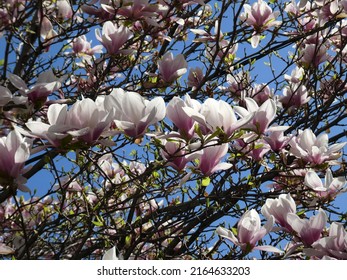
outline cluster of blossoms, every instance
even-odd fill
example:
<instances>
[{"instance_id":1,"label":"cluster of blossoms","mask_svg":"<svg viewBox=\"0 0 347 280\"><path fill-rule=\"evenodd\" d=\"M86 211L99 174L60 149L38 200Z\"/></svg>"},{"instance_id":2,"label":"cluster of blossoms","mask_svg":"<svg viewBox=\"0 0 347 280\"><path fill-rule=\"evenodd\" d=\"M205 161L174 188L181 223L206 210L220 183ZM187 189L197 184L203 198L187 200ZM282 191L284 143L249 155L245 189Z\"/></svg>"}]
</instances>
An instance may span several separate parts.
<instances>
[{"instance_id":1,"label":"cluster of blossoms","mask_svg":"<svg viewBox=\"0 0 347 280\"><path fill-rule=\"evenodd\" d=\"M48 223L55 224L66 218L57 232L48 231L45 246L32 253L41 258L55 258L59 250L51 249L59 242L57 235L66 236L68 231L73 232L64 245L69 249L59 257L72 259L75 248L84 248L102 259L155 259L164 251L171 255L185 250L188 238L197 227L185 228L182 216L191 214L185 208L185 197L194 202L194 210L216 198L211 207L220 208L230 203L219 199L219 194L228 192L228 198L247 197L247 188L268 197L263 205L257 204L258 210L252 207L240 214L236 227L215 226L217 235L232 242L245 255L257 249L290 258L300 251L300 257L347 259L347 233L342 223L330 222L324 206L346 191L346 179L335 174L346 142L331 141L322 120L312 120L312 106L317 106L318 115L336 101L331 91L346 92L345 82L337 80L335 72L316 83L310 80L311 73L320 68L324 74L332 69L336 59L345 67L347 50L345 44L347 37L346 20L341 20L347 13L347 1L304 1L287 3L281 13L262 0L243 5L243 11L239 10L239 29L234 30L235 36L222 32L222 21L212 21L213 8L200 0L176 1L125 0L121 1L91 0L75 8L68 0L44 1L32 24L38 32L37 44L26 42L14 51L21 63L35 53L33 46L45 54L64 40L65 44L57 57L66 59L57 69L48 63L29 70L7 67L12 64L7 61L0 87L0 199L0 255L29 256L26 245L33 241L25 235L38 232ZM297 25L297 30L280 35L295 43L295 54L289 55L294 67L288 67L275 78L275 83L255 83L245 65L252 64L253 55L246 59L238 57L249 50L241 45L246 42L254 50L275 41L283 23L284 13ZM54 184L45 197L17 198L16 191L32 192L26 184L36 169L46 165L54 175ZM0 4L0 34L6 34L12 25L20 24L28 1L8 0ZM52 154L68 158L79 170L77 175L59 170ZM237 174L246 173L253 170L238 182L245 188L245 194L234 192L238 185L222 187L218 184ZM265 245L267 235L285 234L291 242L280 248L280 244ZM96 46L86 34L71 28L88 24L95 32ZM269 175L273 194L260 188L262 172ZM90 236L82 243L85 228L79 228L85 216L89 220ZM341 21L330 32L316 28L337 19ZM126 157L123 149L134 144L141 153ZM295 119L297 113L300 118L307 114L307 122L313 124L311 129ZM179 54L174 43L177 38L186 50ZM136 254L117 247L117 241ZM198 49L202 56L188 57ZM191 61L200 58L204 62L195 64ZM207 212L196 216L200 222ZM268 45L259 55L271 49ZM187 40L193 41L190 51ZM325 122L333 118L330 112ZM69 158L72 151L77 159ZM30 54L20 56L22 50ZM155 220L162 214L163 220ZM213 255L202 249L207 256ZM260 211L265 221L263 226Z\"/></svg>"}]
</instances>

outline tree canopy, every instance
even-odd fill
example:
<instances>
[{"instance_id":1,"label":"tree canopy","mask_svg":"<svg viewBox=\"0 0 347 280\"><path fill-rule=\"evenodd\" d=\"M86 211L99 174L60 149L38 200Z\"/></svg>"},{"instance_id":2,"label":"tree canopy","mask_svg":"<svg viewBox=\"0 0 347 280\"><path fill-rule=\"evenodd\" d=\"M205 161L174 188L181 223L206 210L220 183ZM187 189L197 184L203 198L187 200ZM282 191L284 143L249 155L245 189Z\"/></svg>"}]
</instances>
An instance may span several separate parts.
<instances>
[{"instance_id":1,"label":"tree canopy","mask_svg":"<svg viewBox=\"0 0 347 280\"><path fill-rule=\"evenodd\" d=\"M50 0L44 1L2 0L0 8L0 259L218 259L347 259L346 159L347 113L346 90L347 56L347 0L287 1L205 0Z\"/></svg>"}]
</instances>

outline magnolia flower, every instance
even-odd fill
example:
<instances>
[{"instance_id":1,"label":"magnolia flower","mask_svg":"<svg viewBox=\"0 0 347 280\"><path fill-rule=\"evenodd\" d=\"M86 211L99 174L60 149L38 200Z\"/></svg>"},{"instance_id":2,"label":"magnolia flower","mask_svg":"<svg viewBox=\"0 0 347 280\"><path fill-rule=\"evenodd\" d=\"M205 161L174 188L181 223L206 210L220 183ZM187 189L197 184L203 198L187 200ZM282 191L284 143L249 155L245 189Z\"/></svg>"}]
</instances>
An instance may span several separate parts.
<instances>
[{"instance_id":1,"label":"magnolia flower","mask_svg":"<svg viewBox=\"0 0 347 280\"><path fill-rule=\"evenodd\" d=\"M300 61L305 68L306 66L306 68L310 66L316 67L323 62L327 61L328 57L327 52L327 47L321 44L320 45L312 44L306 44L302 51L302 55L299 57Z\"/></svg>"},{"instance_id":2,"label":"magnolia flower","mask_svg":"<svg viewBox=\"0 0 347 280\"><path fill-rule=\"evenodd\" d=\"M202 153L198 154L199 162L197 169L206 176L208 176L215 172L220 170L224 170L228 169L232 167L232 164L226 163L225 162L221 163L220 164L221 159L225 156L228 151L228 145L226 142L225 144L219 145L214 145L216 146L210 145L208 146L203 148ZM209 143L210 144L214 143L213 142L213 141Z\"/></svg>"},{"instance_id":3,"label":"magnolia flower","mask_svg":"<svg viewBox=\"0 0 347 280\"><path fill-rule=\"evenodd\" d=\"M189 95L185 95L185 101L178 97L172 98L168 104L166 109L167 113L167 117L171 120L178 129L180 136L184 139L191 139L195 133L194 128L195 120L193 119L185 112L185 108L191 108L195 111L198 111L202 105L198 101L190 98Z\"/></svg>"},{"instance_id":4,"label":"magnolia flower","mask_svg":"<svg viewBox=\"0 0 347 280\"><path fill-rule=\"evenodd\" d=\"M296 66L296 68L292 70L291 75L289 75L285 74L284 77L287 82L292 83L296 84L301 83L301 82L303 78L305 73L303 68Z\"/></svg>"},{"instance_id":5,"label":"magnolia flower","mask_svg":"<svg viewBox=\"0 0 347 280\"><path fill-rule=\"evenodd\" d=\"M22 185L26 181L22 175L26 160L28 160L30 154L30 150L31 144L27 138L23 138L17 130L13 130L6 136L0 138L0 185L4 185L10 183L14 180L18 185L19 189L24 191L28 190Z\"/></svg>"},{"instance_id":6,"label":"magnolia flower","mask_svg":"<svg viewBox=\"0 0 347 280\"><path fill-rule=\"evenodd\" d=\"M300 131L298 136L293 137L289 142L290 146L291 146L290 151L296 158L301 158L307 162L314 164L321 164L327 161L331 161L336 159L341 156L340 150L344 147L345 143L334 144L329 147L328 135L325 133L321 134L317 138L311 129L305 129L304 131Z\"/></svg>"},{"instance_id":7,"label":"magnolia flower","mask_svg":"<svg viewBox=\"0 0 347 280\"><path fill-rule=\"evenodd\" d=\"M248 86L250 81L250 77L248 73L246 72L241 71L235 75L228 74L226 78L227 80L228 86L226 89L227 91L231 92L233 96L235 95L239 98L243 99L246 95L247 89Z\"/></svg>"},{"instance_id":8,"label":"magnolia flower","mask_svg":"<svg viewBox=\"0 0 347 280\"><path fill-rule=\"evenodd\" d=\"M222 100L217 100L209 98L201 105L199 112L190 107L184 107L183 109L188 116L192 118L198 122L203 133L206 134L215 132L218 128L222 129L225 134L229 137L233 134L233 132L241 127L250 121L252 115L248 115L244 118L238 120L230 104Z\"/></svg>"},{"instance_id":9,"label":"magnolia flower","mask_svg":"<svg viewBox=\"0 0 347 280\"><path fill-rule=\"evenodd\" d=\"M166 113L165 103L162 97L157 97L150 101L146 100L139 94L135 92L127 92L121 89L114 89L111 94L105 97L104 106L111 111L114 107L116 112L114 116L116 126L122 130L123 130L126 135L136 138L143 135L146 131L147 127L160 121L165 117Z\"/></svg>"},{"instance_id":10,"label":"magnolia flower","mask_svg":"<svg viewBox=\"0 0 347 280\"><path fill-rule=\"evenodd\" d=\"M120 52L120 50L125 43L133 36L132 32L126 27L122 26L118 27L118 25L111 22L112 21L108 21L104 23L102 31L102 35L100 34L100 30L97 29L95 33L96 37L102 44L106 49L109 54L116 54Z\"/></svg>"},{"instance_id":11,"label":"magnolia flower","mask_svg":"<svg viewBox=\"0 0 347 280\"><path fill-rule=\"evenodd\" d=\"M201 84L202 80L204 79L204 75L202 69L199 67L194 67L196 68L191 68L189 71L187 85L191 87L193 91L198 88Z\"/></svg>"},{"instance_id":12,"label":"magnolia flower","mask_svg":"<svg viewBox=\"0 0 347 280\"><path fill-rule=\"evenodd\" d=\"M28 97L29 100L35 103L37 101L41 101L45 102L50 94L57 90L62 86L62 82L64 81L66 77L57 78L51 69L47 71L42 73L38 77L36 82L34 86L29 89L24 81L18 76L14 74L9 74L9 79L12 84L17 88L22 95Z\"/></svg>"},{"instance_id":13,"label":"magnolia flower","mask_svg":"<svg viewBox=\"0 0 347 280\"><path fill-rule=\"evenodd\" d=\"M285 136L284 133L289 127L287 126L276 126L274 125L267 130L267 136L264 137L264 139L270 146L272 151L277 152L281 151L288 143L291 138L289 136Z\"/></svg>"},{"instance_id":14,"label":"magnolia flower","mask_svg":"<svg viewBox=\"0 0 347 280\"><path fill-rule=\"evenodd\" d=\"M40 31L40 35L41 37L44 41L44 46L49 46L53 41L52 39L58 35L58 34L53 28L53 26L50 20L45 16L43 16L41 22Z\"/></svg>"},{"instance_id":15,"label":"magnolia flower","mask_svg":"<svg viewBox=\"0 0 347 280\"><path fill-rule=\"evenodd\" d=\"M273 93L269 86L265 84L257 84L259 85L255 85L253 89L250 97L258 104L260 105L264 103L268 99L273 97Z\"/></svg>"},{"instance_id":16,"label":"magnolia flower","mask_svg":"<svg viewBox=\"0 0 347 280\"><path fill-rule=\"evenodd\" d=\"M4 106L9 102L11 101L13 97L11 92L8 88L1 86L0 87L0 106Z\"/></svg>"},{"instance_id":17,"label":"magnolia flower","mask_svg":"<svg viewBox=\"0 0 347 280\"><path fill-rule=\"evenodd\" d=\"M343 224L339 223L333 222L329 229L329 236L321 238L312 244L312 249L310 248L304 249L305 254L312 256L320 257L329 256L338 259L347 259L347 233L345 229Z\"/></svg>"},{"instance_id":18,"label":"magnolia flower","mask_svg":"<svg viewBox=\"0 0 347 280\"><path fill-rule=\"evenodd\" d=\"M250 122L244 128L249 128L256 132L256 133L261 134L267 131L269 125L276 116L276 106L275 102L271 99L266 100L259 108L258 104L252 98L246 97L244 100L246 104L247 109L239 106L235 106L235 112L243 118L251 118Z\"/></svg>"},{"instance_id":19,"label":"magnolia flower","mask_svg":"<svg viewBox=\"0 0 347 280\"><path fill-rule=\"evenodd\" d=\"M256 243L260 240L267 234L270 232L274 224L274 217L270 216L266 224L261 228L261 221L259 215L256 210L252 209L245 212L240 219L237 226L237 236L234 235L233 232L222 227L218 227L216 231L218 235L229 240L235 244L235 245L240 246L243 251L249 252L255 249L273 252L279 253L283 252L278 249L274 247L270 246L256 246Z\"/></svg>"},{"instance_id":20,"label":"magnolia flower","mask_svg":"<svg viewBox=\"0 0 347 280\"><path fill-rule=\"evenodd\" d=\"M186 164L191 160L185 156L188 152L185 148L185 144L180 141L180 139L169 139L167 140L162 140L162 141L164 145L163 150L162 148L161 153L164 159L168 161L166 165L174 168L179 171L184 169L186 165Z\"/></svg>"},{"instance_id":21,"label":"magnolia flower","mask_svg":"<svg viewBox=\"0 0 347 280\"><path fill-rule=\"evenodd\" d=\"M290 225L289 225L287 221L287 217L288 213L296 213L296 204L290 194L280 194L278 198L274 199L268 198L265 203L262 207L261 212L267 219L272 216L274 217L276 222L290 232L292 229Z\"/></svg>"},{"instance_id":22,"label":"magnolia flower","mask_svg":"<svg viewBox=\"0 0 347 280\"><path fill-rule=\"evenodd\" d=\"M116 247L115 246L110 249L106 251L102 258L102 260L123 260L123 258L122 254L119 254L117 255Z\"/></svg>"},{"instance_id":23,"label":"magnolia flower","mask_svg":"<svg viewBox=\"0 0 347 280\"><path fill-rule=\"evenodd\" d=\"M98 53L102 52L101 48L103 47L100 45L98 45L92 48L91 46L91 42L88 42L86 36L84 35L78 37L73 39L71 43L72 50L74 54L83 56L84 55L92 56L93 55L96 53Z\"/></svg>"},{"instance_id":24,"label":"magnolia flower","mask_svg":"<svg viewBox=\"0 0 347 280\"><path fill-rule=\"evenodd\" d=\"M251 132L252 133L247 133L245 134L241 137L237 139L232 143L233 147L244 154L248 157L256 161L261 161L264 159L264 155L269 151L271 150L270 145L262 139L257 139L260 137L256 134Z\"/></svg>"},{"instance_id":25,"label":"magnolia flower","mask_svg":"<svg viewBox=\"0 0 347 280\"><path fill-rule=\"evenodd\" d=\"M288 108L298 108L305 104L309 102L310 98L308 95L307 89L304 85L296 84L289 84L291 85L285 87L283 90L283 96L279 98L279 100L282 104L283 107Z\"/></svg>"},{"instance_id":26,"label":"magnolia flower","mask_svg":"<svg viewBox=\"0 0 347 280\"><path fill-rule=\"evenodd\" d=\"M68 0L57 0L56 4L57 6L57 18L65 19L69 19L72 18L73 14L73 11L70 4Z\"/></svg>"},{"instance_id":27,"label":"magnolia flower","mask_svg":"<svg viewBox=\"0 0 347 280\"><path fill-rule=\"evenodd\" d=\"M296 214L292 213L288 213L287 218L287 222L296 233L297 233L301 240L305 245L309 246L320 238L322 232L327 222L327 216L323 209L319 209L318 215L313 216L308 219L303 219L299 218Z\"/></svg>"},{"instance_id":28,"label":"magnolia flower","mask_svg":"<svg viewBox=\"0 0 347 280\"><path fill-rule=\"evenodd\" d=\"M259 32L281 24L281 21L276 21L277 16L278 18L279 11L273 12L271 8L267 3L262 0L259 0L251 6L247 4L244 4L244 12L240 15L240 19L246 23L247 25L252 26L255 30Z\"/></svg>"},{"instance_id":29,"label":"magnolia flower","mask_svg":"<svg viewBox=\"0 0 347 280\"><path fill-rule=\"evenodd\" d=\"M179 77L186 73L187 71L187 63L183 55L182 54L178 54L175 58L171 52L168 52L164 54L164 56L158 62L158 68L160 77L165 81L165 82L170 83L174 81Z\"/></svg>"},{"instance_id":30,"label":"magnolia flower","mask_svg":"<svg viewBox=\"0 0 347 280\"><path fill-rule=\"evenodd\" d=\"M157 9L158 9L157 5L151 3L150 4L148 0L124 0L122 5L118 8L117 9L116 13L125 17L135 20L144 19L147 23L151 25L158 26L158 16ZM113 8L109 6L111 9Z\"/></svg>"},{"instance_id":31,"label":"magnolia flower","mask_svg":"<svg viewBox=\"0 0 347 280\"><path fill-rule=\"evenodd\" d=\"M346 191L345 187L346 183L346 179L344 177L334 178L333 179L332 173L330 169L329 168L326 172L324 185L316 172L312 171L308 171L305 177L305 184L312 189L317 193L319 197L326 197L333 198L340 193Z\"/></svg>"},{"instance_id":32,"label":"magnolia flower","mask_svg":"<svg viewBox=\"0 0 347 280\"><path fill-rule=\"evenodd\" d=\"M62 145L64 139L69 135L73 136L80 141L90 144L95 142L109 126L112 120L113 113L111 114L103 108L101 101L98 97L95 102L87 97L86 99L75 102L69 110L66 104L53 104L49 106L47 114L48 124L37 121L30 121L25 124L31 131L31 136L34 136L48 140L52 145L58 147Z\"/></svg>"},{"instance_id":33,"label":"magnolia flower","mask_svg":"<svg viewBox=\"0 0 347 280\"><path fill-rule=\"evenodd\" d=\"M282 21L275 21L279 14L279 12L273 12L270 6L266 3L261 0L259 0L251 6L247 4L243 4L244 12L240 15L240 19L247 25L253 27L255 31L252 36L251 41L252 47L257 47L259 43L260 39L260 35L257 33L261 33L263 31L272 27L276 27L280 25Z\"/></svg>"}]
</instances>

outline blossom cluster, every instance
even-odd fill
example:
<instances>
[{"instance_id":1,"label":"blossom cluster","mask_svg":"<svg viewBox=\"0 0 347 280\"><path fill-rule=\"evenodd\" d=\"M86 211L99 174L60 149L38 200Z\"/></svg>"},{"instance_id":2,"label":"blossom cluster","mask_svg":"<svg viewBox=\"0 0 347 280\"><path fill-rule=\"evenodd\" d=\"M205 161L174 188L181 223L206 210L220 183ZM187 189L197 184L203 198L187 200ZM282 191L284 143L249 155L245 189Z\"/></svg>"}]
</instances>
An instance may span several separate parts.
<instances>
[{"instance_id":1,"label":"blossom cluster","mask_svg":"<svg viewBox=\"0 0 347 280\"><path fill-rule=\"evenodd\" d=\"M91 252L95 258L112 259L154 259L163 254L191 258L181 252L192 245L197 224L209 216L215 223L211 240L216 236L230 241L242 257L258 249L284 258L347 259L347 234L343 222L332 220L327 212L334 200L346 192L343 157L346 142L340 141L346 135L329 131L330 126L344 126L346 84L344 80L346 61L346 1L292 1L279 10L276 4L260 0L234 7L234 30L223 32L227 27L221 20L230 10L223 8L219 19L214 17L219 11L203 1L124 0L120 1L99 0L83 1L78 5L66 0L42 1L36 15L26 15L33 7L30 1L7 0L0 4L0 39L8 44L6 48L12 54L0 60L3 68L0 87L0 254L20 257L57 258L76 258L75 249ZM279 72L271 64L272 81L256 83L258 75L252 76L252 70L259 67L256 61L271 53L269 61L275 57L288 65ZM53 183L42 198L27 183L39 169L49 170L53 177ZM231 213L237 217L237 224L228 227L225 221L212 219L213 211L219 211L218 218ZM267 236L286 236L287 243L266 244ZM287 56L272 49L291 45L295 51ZM42 234L47 240L31 251L30 245L41 238L31 236ZM205 248L198 251L207 258L212 258L213 252ZM60 168L59 156L69 163ZM32 198L17 197L22 192ZM88 238L84 238L85 230L88 223ZM50 225L56 226L57 232L51 231ZM62 243L64 249L54 249ZM247 208L240 210L239 202Z\"/></svg>"}]
</instances>

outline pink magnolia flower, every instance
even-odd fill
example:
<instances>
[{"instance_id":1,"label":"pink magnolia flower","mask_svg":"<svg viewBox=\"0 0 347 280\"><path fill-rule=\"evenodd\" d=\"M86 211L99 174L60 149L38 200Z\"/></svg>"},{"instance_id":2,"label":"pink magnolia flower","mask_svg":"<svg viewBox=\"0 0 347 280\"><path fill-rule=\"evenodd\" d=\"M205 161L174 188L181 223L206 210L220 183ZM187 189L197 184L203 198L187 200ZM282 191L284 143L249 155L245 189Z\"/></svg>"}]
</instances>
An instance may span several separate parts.
<instances>
[{"instance_id":1,"label":"pink magnolia flower","mask_svg":"<svg viewBox=\"0 0 347 280\"><path fill-rule=\"evenodd\" d=\"M136 138L143 135L146 131L147 127L160 121L165 117L166 113L165 103L162 97L157 97L150 101L146 100L139 94L135 92L128 92L121 89L114 89L111 94L105 97L104 104L110 111L115 107L115 113L114 118L117 127L124 131L126 135Z\"/></svg>"},{"instance_id":2,"label":"pink magnolia flower","mask_svg":"<svg viewBox=\"0 0 347 280\"><path fill-rule=\"evenodd\" d=\"M327 222L327 216L323 209L319 209L318 215L313 216L308 219L302 219L293 213L288 213L287 218L287 222L291 227L298 235L303 243L308 246L312 245L316 241L321 237L321 234Z\"/></svg>"},{"instance_id":3,"label":"pink magnolia flower","mask_svg":"<svg viewBox=\"0 0 347 280\"><path fill-rule=\"evenodd\" d=\"M106 49L109 54L118 54L120 51L122 47L129 39L133 37L133 35L129 28L122 26L124 25L118 26L118 25L111 22L112 21L108 21L104 23L101 36L100 31L98 28L95 33L96 37L102 44Z\"/></svg>"},{"instance_id":4,"label":"pink magnolia flower","mask_svg":"<svg viewBox=\"0 0 347 280\"><path fill-rule=\"evenodd\" d=\"M250 81L250 77L248 73L246 72L241 71L235 75L229 74L227 76L227 82L228 86L227 86L226 90L232 94L232 96L236 96L237 98L242 99L247 96L246 95L247 91L247 87L249 86Z\"/></svg>"},{"instance_id":5,"label":"pink magnolia flower","mask_svg":"<svg viewBox=\"0 0 347 280\"><path fill-rule=\"evenodd\" d=\"M195 110L190 107L184 107L183 109L187 115L199 123L201 129L204 134L213 133L219 128L225 133L227 137L230 137L233 133L235 131L243 126L251 120L252 116L249 114L243 118L237 119L233 109L230 104L222 100L216 100L211 98L207 98L201 106L199 111Z\"/></svg>"},{"instance_id":6,"label":"pink magnolia flower","mask_svg":"<svg viewBox=\"0 0 347 280\"><path fill-rule=\"evenodd\" d=\"M88 42L86 36L84 35L78 37L73 39L71 43L72 50L74 54L83 56L84 55L92 56L93 55L96 53L100 53L103 51L101 50L102 46L100 45L98 45L92 48L91 46L91 42Z\"/></svg>"},{"instance_id":7,"label":"pink magnolia flower","mask_svg":"<svg viewBox=\"0 0 347 280\"><path fill-rule=\"evenodd\" d=\"M277 152L278 152L285 148L289 142L291 138L290 136L285 136L284 133L289 127L287 126L276 126L274 125L267 130L267 136L264 137L264 139L270 146L272 151Z\"/></svg>"},{"instance_id":8,"label":"pink magnolia flower","mask_svg":"<svg viewBox=\"0 0 347 280\"><path fill-rule=\"evenodd\" d=\"M160 77L165 81L165 82L170 83L174 81L179 77L186 73L187 71L187 63L183 55L182 54L178 54L175 58L171 52L168 52L164 54L164 55L158 62L158 68Z\"/></svg>"},{"instance_id":9,"label":"pink magnolia flower","mask_svg":"<svg viewBox=\"0 0 347 280\"><path fill-rule=\"evenodd\" d=\"M115 14L123 16L126 18L136 21L137 20L144 19L149 25L158 26L160 25L156 22L160 19L158 16L158 9L159 9L158 5L151 3L147 0L125 0L119 1L109 3L109 5L102 5L102 8L111 14Z\"/></svg>"},{"instance_id":10,"label":"pink magnolia flower","mask_svg":"<svg viewBox=\"0 0 347 280\"><path fill-rule=\"evenodd\" d=\"M15 130L13 130L6 136L0 138L0 185L5 185L6 183L10 183L14 181L19 184L19 188L24 191L27 189L23 186L23 189L21 186L26 180L21 176L23 172L25 165L26 160L28 160L30 155L30 150L31 144L27 138L23 138L19 132Z\"/></svg>"},{"instance_id":11,"label":"pink magnolia flower","mask_svg":"<svg viewBox=\"0 0 347 280\"><path fill-rule=\"evenodd\" d=\"M262 239L265 235L269 233L273 227L274 223L274 219L271 215L268 219L265 225L261 228L261 222L260 217L256 210L252 209L245 212L240 219L237 226L237 237L231 231L219 226L216 231L218 235L229 240L235 244L235 245L240 246L243 251L248 252L252 251L254 249L269 251L279 253L283 253L278 249L271 246L256 246L257 242Z\"/></svg>"},{"instance_id":12,"label":"pink magnolia flower","mask_svg":"<svg viewBox=\"0 0 347 280\"><path fill-rule=\"evenodd\" d=\"M250 26L253 26L255 30L260 31L262 31L281 24L281 21L276 21L277 16L278 18L279 13L278 11L274 12L273 12L271 8L267 3L262 0L259 0L251 6L247 4L244 4L244 12L240 15L240 19Z\"/></svg>"},{"instance_id":13,"label":"pink magnolia flower","mask_svg":"<svg viewBox=\"0 0 347 280\"><path fill-rule=\"evenodd\" d=\"M329 256L338 259L347 259L347 233L345 229L343 224L335 222L333 222L329 229L329 236L321 238L312 244L312 248L303 249L305 253L310 256L320 257Z\"/></svg>"},{"instance_id":14,"label":"pink magnolia flower","mask_svg":"<svg viewBox=\"0 0 347 280\"><path fill-rule=\"evenodd\" d=\"M0 87L0 106L4 106L9 102L11 101L13 97L11 92L8 88L1 86Z\"/></svg>"},{"instance_id":15,"label":"pink magnolia flower","mask_svg":"<svg viewBox=\"0 0 347 280\"><path fill-rule=\"evenodd\" d=\"M309 102L310 98L310 96L308 96L307 88L303 85L297 84L289 84L291 85L285 87L283 90L283 96L280 97L279 100L282 104L283 107L288 108L298 108Z\"/></svg>"},{"instance_id":16,"label":"pink magnolia flower","mask_svg":"<svg viewBox=\"0 0 347 280\"><path fill-rule=\"evenodd\" d=\"M285 80L289 82L290 83L297 84L302 82L305 73L303 68L296 66L296 68L292 70L291 75L285 74L284 76Z\"/></svg>"},{"instance_id":17,"label":"pink magnolia flower","mask_svg":"<svg viewBox=\"0 0 347 280\"><path fill-rule=\"evenodd\" d=\"M174 168L179 171L184 169L186 165L190 160L187 156L188 152L184 144L181 139L173 139L171 138L167 140L162 140L162 141L164 145L163 150L162 148L161 153L164 159L168 161L166 165Z\"/></svg>"},{"instance_id":18,"label":"pink magnolia flower","mask_svg":"<svg viewBox=\"0 0 347 280\"><path fill-rule=\"evenodd\" d=\"M293 137L289 142L290 146L290 151L296 158L301 158L307 162L314 164L321 164L325 162L335 160L341 156L340 150L343 148L346 143L345 142L328 146L328 136L325 132L317 137L312 131L311 129L306 129L303 131L299 131L299 135Z\"/></svg>"},{"instance_id":19,"label":"pink magnolia flower","mask_svg":"<svg viewBox=\"0 0 347 280\"><path fill-rule=\"evenodd\" d=\"M267 3L262 0L259 0L251 6L247 4L243 4L244 12L240 15L240 19L247 25L253 27L255 31L251 39L252 47L257 47L259 43L260 39L259 33L263 32L263 31L272 27L276 27L280 25L282 21L276 21L277 16L278 18L279 11L273 12L271 8Z\"/></svg>"},{"instance_id":20,"label":"pink magnolia flower","mask_svg":"<svg viewBox=\"0 0 347 280\"><path fill-rule=\"evenodd\" d=\"M262 139L257 139L260 137L256 134L251 132L252 133L247 133L242 136L241 137L236 139L232 144L233 147L242 153L249 158L253 159L255 161L263 161L265 154L271 150L270 145Z\"/></svg>"},{"instance_id":21,"label":"pink magnolia flower","mask_svg":"<svg viewBox=\"0 0 347 280\"><path fill-rule=\"evenodd\" d=\"M192 138L195 133L194 128L195 120L190 117L185 111L184 108L189 107L196 111L200 109L201 105L198 101L190 98L189 95L185 95L185 101L178 97L173 97L168 104L166 109L167 111L167 116L174 124L178 129L180 136L184 139L188 140Z\"/></svg>"},{"instance_id":22,"label":"pink magnolia flower","mask_svg":"<svg viewBox=\"0 0 347 280\"><path fill-rule=\"evenodd\" d=\"M259 105L263 104L265 101L273 97L274 94L273 93L269 86L265 84L256 84L253 89L250 97Z\"/></svg>"},{"instance_id":23,"label":"pink magnolia flower","mask_svg":"<svg viewBox=\"0 0 347 280\"><path fill-rule=\"evenodd\" d=\"M66 19L71 19L73 15L73 11L71 5L68 0L57 0L56 4L57 10L57 18Z\"/></svg>"},{"instance_id":24,"label":"pink magnolia flower","mask_svg":"<svg viewBox=\"0 0 347 280\"><path fill-rule=\"evenodd\" d=\"M247 109L236 105L235 109L236 113L243 118L249 118L251 115L251 121L244 127L251 129L257 133L262 134L267 131L269 124L272 122L276 115L276 106L275 102L271 99L266 100L259 108L258 104L252 98L246 97L244 100L246 104Z\"/></svg>"},{"instance_id":25,"label":"pink magnolia flower","mask_svg":"<svg viewBox=\"0 0 347 280\"><path fill-rule=\"evenodd\" d=\"M345 184L346 186L346 181L345 177L333 178L332 173L330 169L327 169L325 177L325 180L324 185L316 172L312 171L308 171L305 177L305 184L316 192L319 197L326 198L333 198L337 196L339 194L346 191Z\"/></svg>"},{"instance_id":26,"label":"pink magnolia flower","mask_svg":"<svg viewBox=\"0 0 347 280\"><path fill-rule=\"evenodd\" d=\"M41 73L38 77L36 82L34 86L29 89L24 81L18 76L14 74L9 74L9 79L12 84L18 89L22 96L24 96L34 103L39 102L45 102L47 99L47 97L62 86L62 82L64 81L66 77L57 78L54 74L52 70L48 70L48 71Z\"/></svg>"},{"instance_id":27,"label":"pink magnolia flower","mask_svg":"<svg viewBox=\"0 0 347 280\"><path fill-rule=\"evenodd\" d=\"M204 78L204 75L202 69L199 67L194 67L196 68L191 68L189 71L187 85L191 87L193 91L201 86L201 84Z\"/></svg>"},{"instance_id":28,"label":"pink magnolia flower","mask_svg":"<svg viewBox=\"0 0 347 280\"><path fill-rule=\"evenodd\" d=\"M280 194L278 198L274 199L268 198L262 208L261 207L261 212L267 219L271 216L273 216L274 217L276 222L290 232L293 230L287 221L287 217L288 213L296 213L296 204L290 194Z\"/></svg>"},{"instance_id":29,"label":"pink magnolia flower","mask_svg":"<svg viewBox=\"0 0 347 280\"><path fill-rule=\"evenodd\" d=\"M69 110L68 109L67 105L57 104L53 104L49 106L47 114L48 124L38 121L30 121L25 124L31 130L31 136L37 137L48 140L50 144L56 147L60 147L64 143L64 139L70 135L76 139L76 140L85 142L89 144L93 143L98 140L103 133L109 126L112 120L113 115L103 108L102 102L98 98L95 102L87 97L86 99L75 102Z\"/></svg>"},{"instance_id":30,"label":"pink magnolia flower","mask_svg":"<svg viewBox=\"0 0 347 280\"><path fill-rule=\"evenodd\" d=\"M40 31L40 35L44 42L44 46L49 47L49 45L53 43L53 39L59 34L53 29L53 26L50 20L45 16L43 16L41 22Z\"/></svg>"},{"instance_id":31,"label":"pink magnolia flower","mask_svg":"<svg viewBox=\"0 0 347 280\"><path fill-rule=\"evenodd\" d=\"M204 147L202 151L197 157L199 160L199 164L197 168L202 173L206 176L208 176L215 172L220 170L224 170L228 169L232 167L232 164L231 164L224 162L220 162L225 155L227 154L228 150L228 145L227 143L220 145L211 145L209 144L213 144L213 141L208 144L210 145L205 147Z\"/></svg>"},{"instance_id":32,"label":"pink magnolia flower","mask_svg":"<svg viewBox=\"0 0 347 280\"><path fill-rule=\"evenodd\" d=\"M326 46L320 43L317 43L321 45L313 44L306 44L304 48L302 50L302 54L299 58L300 62L303 66L307 68L311 66L316 67L317 67L322 63L328 60L327 50L328 50Z\"/></svg>"}]
</instances>

